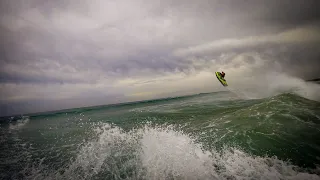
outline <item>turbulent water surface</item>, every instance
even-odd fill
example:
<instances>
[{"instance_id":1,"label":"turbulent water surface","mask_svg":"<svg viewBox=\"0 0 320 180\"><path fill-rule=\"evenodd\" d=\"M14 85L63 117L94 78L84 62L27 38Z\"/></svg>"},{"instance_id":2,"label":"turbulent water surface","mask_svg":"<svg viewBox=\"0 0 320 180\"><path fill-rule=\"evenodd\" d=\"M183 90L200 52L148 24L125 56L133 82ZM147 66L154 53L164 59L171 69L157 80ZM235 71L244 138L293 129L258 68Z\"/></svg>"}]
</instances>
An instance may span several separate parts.
<instances>
[{"instance_id":1,"label":"turbulent water surface","mask_svg":"<svg viewBox=\"0 0 320 180\"><path fill-rule=\"evenodd\" d=\"M320 103L291 93L285 93L262 99L243 99L230 92L219 92L208 94L124 104L75 109L17 117L1 118L0 141L0 179L175 179L268 179L272 180L281 179L320 179L319 165L320 161Z\"/></svg>"}]
</instances>

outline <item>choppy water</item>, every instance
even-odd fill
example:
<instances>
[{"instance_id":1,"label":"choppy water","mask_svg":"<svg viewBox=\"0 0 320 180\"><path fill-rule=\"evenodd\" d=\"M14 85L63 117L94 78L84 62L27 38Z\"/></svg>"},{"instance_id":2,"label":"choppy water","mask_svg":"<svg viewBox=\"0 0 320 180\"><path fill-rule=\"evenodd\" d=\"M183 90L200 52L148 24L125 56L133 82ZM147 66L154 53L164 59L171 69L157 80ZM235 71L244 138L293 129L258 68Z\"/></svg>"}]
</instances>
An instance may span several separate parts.
<instances>
[{"instance_id":1,"label":"choppy water","mask_svg":"<svg viewBox=\"0 0 320 180\"><path fill-rule=\"evenodd\" d=\"M2 118L0 133L0 165L0 179L154 179L300 179L320 179L320 106L319 102L310 100L291 93L287 93L267 98L246 100L228 92L219 92L185 97L117 105L75 109L20 117Z\"/></svg>"}]
</instances>

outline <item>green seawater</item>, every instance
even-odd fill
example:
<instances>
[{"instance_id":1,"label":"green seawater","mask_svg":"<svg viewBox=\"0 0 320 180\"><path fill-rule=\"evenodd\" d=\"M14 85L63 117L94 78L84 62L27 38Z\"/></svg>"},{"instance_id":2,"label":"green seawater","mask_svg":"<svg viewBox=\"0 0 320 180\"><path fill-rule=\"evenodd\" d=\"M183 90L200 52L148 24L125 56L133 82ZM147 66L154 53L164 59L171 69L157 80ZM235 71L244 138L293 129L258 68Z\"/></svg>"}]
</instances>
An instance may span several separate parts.
<instances>
[{"instance_id":1,"label":"green seawater","mask_svg":"<svg viewBox=\"0 0 320 180\"><path fill-rule=\"evenodd\" d=\"M229 92L218 92L182 97L172 98L114 105L81 108L14 117L2 117L0 124L0 179L150 179L298 179L320 179L320 103L299 96L291 93L286 93L262 99L242 99Z\"/></svg>"}]
</instances>

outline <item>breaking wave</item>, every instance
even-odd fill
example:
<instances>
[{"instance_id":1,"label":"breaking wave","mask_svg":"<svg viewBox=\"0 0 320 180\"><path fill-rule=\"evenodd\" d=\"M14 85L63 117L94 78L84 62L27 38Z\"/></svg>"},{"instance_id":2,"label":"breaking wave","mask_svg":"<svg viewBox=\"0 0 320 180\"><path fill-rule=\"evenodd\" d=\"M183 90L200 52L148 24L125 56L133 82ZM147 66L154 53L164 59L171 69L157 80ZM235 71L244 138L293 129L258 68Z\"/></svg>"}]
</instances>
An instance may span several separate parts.
<instances>
[{"instance_id":1,"label":"breaking wave","mask_svg":"<svg viewBox=\"0 0 320 180\"><path fill-rule=\"evenodd\" d=\"M51 170L40 163L35 167L26 167L22 173L26 179L270 179L274 180L281 179L304 180L320 179L318 170L312 170L303 169L284 161L277 159L277 157L262 157L249 154L240 149L229 147L225 147L220 151L213 149L205 149L201 143L197 143L195 138L183 132L172 126L162 126L147 124L144 127L126 131L116 126L105 123L100 123L94 130L94 139L83 143L74 159L71 159L68 165L59 169Z\"/></svg>"}]
</instances>

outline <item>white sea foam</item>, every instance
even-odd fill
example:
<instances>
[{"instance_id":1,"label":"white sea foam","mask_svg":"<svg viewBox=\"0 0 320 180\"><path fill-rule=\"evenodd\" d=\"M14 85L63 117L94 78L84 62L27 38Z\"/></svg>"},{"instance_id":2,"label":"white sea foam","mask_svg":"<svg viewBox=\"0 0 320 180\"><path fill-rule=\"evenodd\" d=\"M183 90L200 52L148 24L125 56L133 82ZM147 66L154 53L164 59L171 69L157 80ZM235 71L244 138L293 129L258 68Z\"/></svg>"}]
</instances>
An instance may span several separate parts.
<instances>
[{"instance_id":1,"label":"white sea foam","mask_svg":"<svg viewBox=\"0 0 320 180\"><path fill-rule=\"evenodd\" d=\"M23 116L22 118L16 121L11 122L9 126L9 129L12 130L19 130L25 126L25 125L29 123L29 117L27 116Z\"/></svg>"},{"instance_id":2,"label":"white sea foam","mask_svg":"<svg viewBox=\"0 0 320 180\"><path fill-rule=\"evenodd\" d=\"M302 180L307 180L320 179L319 175L297 171L298 167L295 166L276 158L254 156L246 153L236 148L227 147L221 152L214 150L206 150L190 136L172 127L164 126L162 127L149 125L145 125L145 127L126 132L120 128L109 124L104 124L96 129L96 140L85 143L79 151L76 157L62 173L55 173L44 176L46 173L39 171L34 171L37 175L31 176L35 179L88 179L100 177L110 179L266 179L275 180L279 179Z\"/></svg>"}]
</instances>

